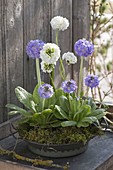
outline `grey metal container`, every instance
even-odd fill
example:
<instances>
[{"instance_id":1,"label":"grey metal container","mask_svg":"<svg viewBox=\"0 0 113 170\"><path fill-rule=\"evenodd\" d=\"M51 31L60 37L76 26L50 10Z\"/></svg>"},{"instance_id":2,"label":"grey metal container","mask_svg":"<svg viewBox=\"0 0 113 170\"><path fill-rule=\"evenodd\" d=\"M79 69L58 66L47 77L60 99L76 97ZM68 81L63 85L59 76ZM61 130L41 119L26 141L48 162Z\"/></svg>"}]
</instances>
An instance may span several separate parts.
<instances>
[{"instance_id":1,"label":"grey metal container","mask_svg":"<svg viewBox=\"0 0 113 170\"><path fill-rule=\"evenodd\" d=\"M67 157L74 156L82 153L85 152L88 146L88 142L84 144L83 142L72 144L61 144L57 145L57 144L52 145L42 144L38 144L38 143L26 140L25 139L26 143L27 141L28 147L30 150L31 151L36 154L41 155L39 156L50 157L54 158Z\"/></svg>"}]
</instances>

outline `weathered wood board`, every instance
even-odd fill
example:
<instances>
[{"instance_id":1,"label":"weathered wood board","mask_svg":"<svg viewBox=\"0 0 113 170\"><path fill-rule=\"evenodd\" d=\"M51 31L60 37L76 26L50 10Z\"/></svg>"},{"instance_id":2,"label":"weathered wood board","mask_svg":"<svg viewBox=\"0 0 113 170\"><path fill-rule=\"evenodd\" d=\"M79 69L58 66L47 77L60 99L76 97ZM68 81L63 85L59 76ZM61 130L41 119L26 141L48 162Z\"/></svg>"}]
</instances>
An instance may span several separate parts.
<instances>
[{"instance_id":1,"label":"weathered wood board","mask_svg":"<svg viewBox=\"0 0 113 170\"><path fill-rule=\"evenodd\" d=\"M27 165L23 165L15 162L9 161L0 161L0 170L45 170L41 168L29 167Z\"/></svg>"},{"instance_id":2,"label":"weathered wood board","mask_svg":"<svg viewBox=\"0 0 113 170\"><path fill-rule=\"evenodd\" d=\"M5 107L5 105L7 101L7 96L6 81L6 56L5 58L6 54L6 39L5 28L4 13L4 0L1 0L0 3L0 123L6 120L7 120L7 115Z\"/></svg>"}]
</instances>

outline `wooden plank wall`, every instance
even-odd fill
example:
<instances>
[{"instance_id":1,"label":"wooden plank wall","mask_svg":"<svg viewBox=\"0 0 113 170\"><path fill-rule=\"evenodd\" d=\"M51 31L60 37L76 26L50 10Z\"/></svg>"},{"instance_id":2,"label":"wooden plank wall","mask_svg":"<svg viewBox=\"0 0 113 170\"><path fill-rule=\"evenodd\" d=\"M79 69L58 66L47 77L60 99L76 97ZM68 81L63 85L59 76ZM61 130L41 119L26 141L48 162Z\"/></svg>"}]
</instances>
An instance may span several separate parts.
<instances>
[{"instance_id":1,"label":"wooden plank wall","mask_svg":"<svg viewBox=\"0 0 113 170\"><path fill-rule=\"evenodd\" d=\"M7 91L6 86L7 88L6 83L6 42L5 44L6 40L6 36L5 31L6 33L5 17L5 9L4 0L1 0L0 3L0 123L6 120L7 118L6 110L5 107L4 107L7 102Z\"/></svg>"},{"instance_id":2,"label":"wooden plank wall","mask_svg":"<svg viewBox=\"0 0 113 170\"><path fill-rule=\"evenodd\" d=\"M6 0L1 0L0 3L0 123L6 121L8 118L7 111L5 107L6 103L19 103L15 97L14 90L17 85L21 86L25 88L30 92L32 92L34 87L37 83L35 69L35 60L30 59L27 57L25 48L27 43L32 39L41 39L46 42L55 42L55 32L51 28L49 23L52 17L57 15L61 15L69 19L70 25L68 29L64 32L60 32L59 37L59 45L63 53L68 51L72 51L74 43L78 38L88 37L89 29L89 4L90 0L10 0L12 1ZM66 65L66 74L68 79L75 77L77 80L77 71L79 68L79 63L78 65L67 67ZM56 85L58 86L60 85L60 81L58 69L56 69L55 80ZM41 73L42 79L49 83L49 78L47 74Z\"/></svg>"}]
</instances>

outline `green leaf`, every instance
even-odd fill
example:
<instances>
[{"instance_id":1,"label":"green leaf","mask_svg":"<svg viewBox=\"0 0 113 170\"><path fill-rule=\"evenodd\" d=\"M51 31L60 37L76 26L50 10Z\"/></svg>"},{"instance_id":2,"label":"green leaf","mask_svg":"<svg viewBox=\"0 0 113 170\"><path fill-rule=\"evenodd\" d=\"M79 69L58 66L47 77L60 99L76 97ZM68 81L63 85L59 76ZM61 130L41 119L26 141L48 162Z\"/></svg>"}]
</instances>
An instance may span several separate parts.
<instances>
[{"instance_id":1,"label":"green leaf","mask_svg":"<svg viewBox=\"0 0 113 170\"><path fill-rule=\"evenodd\" d=\"M88 105L82 105L80 110L79 111L75 113L74 118L75 121L80 122L83 118L88 116L89 114L90 116L91 111L91 107Z\"/></svg>"},{"instance_id":2,"label":"green leaf","mask_svg":"<svg viewBox=\"0 0 113 170\"><path fill-rule=\"evenodd\" d=\"M83 111L83 108L82 108L74 114L73 120L78 122L79 120L80 115Z\"/></svg>"},{"instance_id":3,"label":"green leaf","mask_svg":"<svg viewBox=\"0 0 113 170\"><path fill-rule=\"evenodd\" d=\"M50 109L45 109L44 112L43 110L41 114L43 114L46 122L47 123L52 119L53 115L53 111Z\"/></svg>"},{"instance_id":4,"label":"green leaf","mask_svg":"<svg viewBox=\"0 0 113 170\"><path fill-rule=\"evenodd\" d=\"M17 122L19 123L18 124L22 125L21 124L29 123L30 119L31 121L32 116L30 117L25 117Z\"/></svg>"},{"instance_id":5,"label":"green leaf","mask_svg":"<svg viewBox=\"0 0 113 170\"><path fill-rule=\"evenodd\" d=\"M98 122L98 119L96 117L92 116L88 117L86 117L80 121L78 122L77 123L77 127L87 127L94 122Z\"/></svg>"},{"instance_id":6,"label":"green leaf","mask_svg":"<svg viewBox=\"0 0 113 170\"><path fill-rule=\"evenodd\" d=\"M53 111L50 109L46 109L42 111L43 112L41 113L46 115L47 114L51 114Z\"/></svg>"},{"instance_id":7,"label":"green leaf","mask_svg":"<svg viewBox=\"0 0 113 170\"><path fill-rule=\"evenodd\" d=\"M57 119L61 119L64 120L64 117L55 109L53 113L54 115Z\"/></svg>"},{"instance_id":8,"label":"green leaf","mask_svg":"<svg viewBox=\"0 0 113 170\"><path fill-rule=\"evenodd\" d=\"M71 111L69 113L69 117L72 121L74 118L74 116L77 110L77 103L76 99L72 99L70 105L70 109Z\"/></svg>"},{"instance_id":9,"label":"green leaf","mask_svg":"<svg viewBox=\"0 0 113 170\"><path fill-rule=\"evenodd\" d=\"M31 110L33 110L33 112L37 112L36 109L36 105L32 99L29 103L31 104L29 105Z\"/></svg>"},{"instance_id":10,"label":"green leaf","mask_svg":"<svg viewBox=\"0 0 113 170\"><path fill-rule=\"evenodd\" d=\"M55 108L58 112L61 117L68 120L68 117L66 113L62 110L60 106L56 105L55 104ZM56 114L55 116L57 116Z\"/></svg>"},{"instance_id":11,"label":"green leaf","mask_svg":"<svg viewBox=\"0 0 113 170\"><path fill-rule=\"evenodd\" d=\"M80 97L81 99L84 95L84 92L82 91L81 90Z\"/></svg>"},{"instance_id":12,"label":"green leaf","mask_svg":"<svg viewBox=\"0 0 113 170\"><path fill-rule=\"evenodd\" d=\"M7 104L6 107L12 109L16 111L14 112L15 111L9 112L10 116L12 114L16 114L19 113L24 116L30 116L31 114L31 113L25 110L24 109L17 106L13 104ZM17 112L18 113L16 113L16 112Z\"/></svg>"},{"instance_id":13,"label":"green leaf","mask_svg":"<svg viewBox=\"0 0 113 170\"><path fill-rule=\"evenodd\" d=\"M45 109L50 108L52 104L53 106L57 103L56 102L55 94L53 94L53 96L47 99L45 99L44 106Z\"/></svg>"},{"instance_id":14,"label":"green leaf","mask_svg":"<svg viewBox=\"0 0 113 170\"><path fill-rule=\"evenodd\" d=\"M78 101L76 98L76 109L78 112L81 108L81 104L80 99Z\"/></svg>"},{"instance_id":15,"label":"green leaf","mask_svg":"<svg viewBox=\"0 0 113 170\"><path fill-rule=\"evenodd\" d=\"M42 111L43 112L36 113L33 115L32 120L30 124L32 126L38 125L42 127L46 127L49 126L50 122L51 121L52 121L54 114L53 116L53 111L50 109L46 109Z\"/></svg>"},{"instance_id":16,"label":"green leaf","mask_svg":"<svg viewBox=\"0 0 113 170\"><path fill-rule=\"evenodd\" d=\"M81 120L85 117L89 115L91 112L91 107L88 105L84 105L83 108L83 112L80 114L79 119Z\"/></svg>"},{"instance_id":17,"label":"green leaf","mask_svg":"<svg viewBox=\"0 0 113 170\"><path fill-rule=\"evenodd\" d=\"M102 117L106 115L105 113L100 113L102 114L99 114L95 116L98 120L102 118Z\"/></svg>"},{"instance_id":18,"label":"green leaf","mask_svg":"<svg viewBox=\"0 0 113 170\"><path fill-rule=\"evenodd\" d=\"M64 95L64 93L62 89L60 88L56 90L55 93L56 97L60 97L60 96Z\"/></svg>"},{"instance_id":19,"label":"green leaf","mask_svg":"<svg viewBox=\"0 0 113 170\"><path fill-rule=\"evenodd\" d=\"M97 107L95 103L91 97L88 97L88 99L87 104L91 106L91 109L92 111L96 109Z\"/></svg>"},{"instance_id":20,"label":"green leaf","mask_svg":"<svg viewBox=\"0 0 113 170\"><path fill-rule=\"evenodd\" d=\"M15 92L18 99L22 104L25 104L23 105L34 112L36 112L35 105L36 107L35 101L34 103L32 94L28 93L26 90L19 86L16 88L15 87Z\"/></svg>"},{"instance_id":21,"label":"green leaf","mask_svg":"<svg viewBox=\"0 0 113 170\"><path fill-rule=\"evenodd\" d=\"M104 109L97 109L91 113L91 116L95 116L98 120L102 118L104 115L105 117Z\"/></svg>"},{"instance_id":22,"label":"green leaf","mask_svg":"<svg viewBox=\"0 0 113 170\"><path fill-rule=\"evenodd\" d=\"M49 122L52 124L50 124L52 128L53 127L60 127L61 126L61 122L63 121L59 121L59 120L54 123Z\"/></svg>"},{"instance_id":23,"label":"green leaf","mask_svg":"<svg viewBox=\"0 0 113 170\"><path fill-rule=\"evenodd\" d=\"M94 123L92 122L97 122L98 120L96 117L92 116L88 117L85 117L82 121L82 122L86 122L90 124Z\"/></svg>"},{"instance_id":24,"label":"green leaf","mask_svg":"<svg viewBox=\"0 0 113 170\"><path fill-rule=\"evenodd\" d=\"M69 113L69 104L68 100L66 96L63 95L59 97L59 102L62 109L67 113Z\"/></svg>"},{"instance_id":25,"label":"green leaf","mask_svg":"<svg viewBox=\"0 0 113 170\"><path fill-rule=\"evenodd\" d=\"M33 126L38 125L36 124L40 125L43 125L44 123L44 116L40 114L42 113L40 112L38 113L33 114L33 115L30 125Z\"/></svg>"},{"instance_id":26,"label":"green leaf","mask_svg":"<svg viewBox=\"0 0 113 170\"><path fill-rule=\"evenodd\" d=\"M77 122L75 121L65 121L61 123L62 127L73 126L77 125Z\"/></svg>"},{"instance_id":27,"label":"green leaf","mask_svg":"<svg viewBox=\"0 0 113 170\"><path fill-rule=\"evenodd\" d=\"M12 115L14 115L19 113L19 111L11 111L7 114Z\"/></svg>"},{"instance_id":28,"label":"green leaf","mask_svg":"<svg viewBox=\"0 0 113 170\"><path fill-rule=\"evenodd\" d=\"M59 105L60 105L60 104L59 100L60 96L64 95L65 97L65 94L62 89L61 90L60 88L55 91L56 104Z\"/></svg>"},{"instance_id":29,"label":"green leaf","mask_svg":"<svg viewBox=\"0 0 113 170\"><path fill-rule=\"evenodd\" d=\"M88 127L89 125L89 123L85 122L77 122L77 127L80 127L78 128L83 127Z\"/></svg>"},{"instance_id":30,"label":"green leaf","mask_svg":"<svg viewBox=\"0 0 113 170\"><path fill-rule=\"evenodd\" d=\"M71 112L75 113L76 111L77 105L76 107L77 103L75 99L73 99L72 101L71 99L70 109L71 107Z\"/></svg>"},{"instance_id":31,"label":"green leaf","mask_svg":"<svg viewBox=\"0 0 113 170\"><path fill-rule=\"evenodd\" d=\"M38 104L40 103L40 97L38 91L39 85L37 84L34 89L33 94L34 101Z\"/></svg>"}]
</instances>

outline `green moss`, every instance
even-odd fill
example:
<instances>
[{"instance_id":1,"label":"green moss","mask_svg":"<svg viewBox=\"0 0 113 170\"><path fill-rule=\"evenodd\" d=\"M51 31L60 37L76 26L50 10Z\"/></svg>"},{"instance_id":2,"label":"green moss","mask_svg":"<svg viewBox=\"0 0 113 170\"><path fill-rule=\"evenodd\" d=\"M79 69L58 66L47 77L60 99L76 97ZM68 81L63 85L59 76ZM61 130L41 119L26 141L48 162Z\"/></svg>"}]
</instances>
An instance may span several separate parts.
<instances>
[{"instance_id":1,"label":"green moss","mask_svg":"<svg viewBox=\"0 0 113 170\"><path fill-rule=\"evenodd\" d=\"M56 164L51 160L46 160L38 159L34 159L22 156L23 155L20 155L13 151L2 149L0 149L0 155L6 155L10 156L14 159L22 161L26 161L27 162L32 163L33 166L38 166L36 165L40 166L49 167L54 167L65 170L69 170L69 168L68 164L64 165L64 166L57 164Z\"/></svg>"},{"instance_id":2,"label":"green moss","mask_svg":"<svg viewBox=\"0 0 113 170\"><path fill-rule=\"evenodd\" d=\"M45 129L41 128L30 128L32 129L26 128L25 130L25 125L23 129L22 125L20 128L19 126L19 132L21 136L25 139L39 143L44 144L64 144L75 143L80 141L84 143L85 143L92 138L97 135L103 134L102 133L102 131L96 127L95 126L91 126L86 128L68 127L52 128Z\"/></svg>"}]
</instances>

